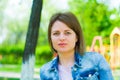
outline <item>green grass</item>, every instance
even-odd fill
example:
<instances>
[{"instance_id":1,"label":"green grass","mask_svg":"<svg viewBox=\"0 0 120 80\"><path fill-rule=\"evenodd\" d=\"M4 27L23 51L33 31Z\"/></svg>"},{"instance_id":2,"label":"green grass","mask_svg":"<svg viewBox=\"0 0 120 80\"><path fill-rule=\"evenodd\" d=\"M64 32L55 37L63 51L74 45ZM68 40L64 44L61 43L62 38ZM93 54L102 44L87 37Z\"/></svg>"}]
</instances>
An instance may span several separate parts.
<instances>
[{"instance_id":1,"label":"green grass","mask_svg":"<svg viewBox=\"0 0 120 80\"><path fill-rule=\"evenodd\" d=\"M17 78L1 78L0 76L0 80L21 80Z\"/></svg>"},{"instance_id":2,"label":"green grass","mask_svg":"<svg viewBox=\"0 0 120 80\"><path fill-rule=\"evenodd\" d=\"M120 76L116 76L115 75L114 80L120 80Z\"/></svg>"},{"instance_id":3,"label":"green grass","mask_svg":"<svg viewBox=\"0 0 120 80\"><path fill-rule=\"evenodd\" d=\"M21 65L1 65L0 67L0 71L1 71L14 72L20 72L21 70Z\"/></svg>"},{"instance_id":4,"label":"green grass","mask_svg":"<svg viewBox=\"0 0 120 80\"><path fill-rule=\"evenodd\" d=\"M0 65L0 71L7 72L13 72L20 73L21 71L21 67L23 66L19 65L9 65L5 64L7 65ZM39 69L40 67L40 65L34 65L36 66L34 67ZM36 73L35 71L35 74L39 74L38 70ZM1 79L0 78L0 80L1 80Z\"/></svg>"}]
</instances>

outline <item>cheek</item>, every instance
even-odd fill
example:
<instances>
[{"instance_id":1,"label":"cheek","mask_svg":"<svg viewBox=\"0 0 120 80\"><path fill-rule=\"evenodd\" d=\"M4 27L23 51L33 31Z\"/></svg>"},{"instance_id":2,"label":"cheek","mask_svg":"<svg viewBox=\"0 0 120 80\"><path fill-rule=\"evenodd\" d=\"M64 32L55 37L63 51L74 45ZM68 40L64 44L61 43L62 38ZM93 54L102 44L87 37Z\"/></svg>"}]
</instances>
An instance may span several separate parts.
<instances>
[{"instance_id":1,"label":"cheek","mask_svg":"<svg viewBox=\"0 0 120 80\"><path fill-rule=\"evenodd\" d=\"M51 40L53 45L57 43L57 41L55 37L51 37Z\"/></svg>"},{"instance_id":2,"label":"cheek","mask_svg":"<svg viewBox=\"0 0 120 80\"><path fill-rule=\"evenodd\" d=\"M78 40L77 36L75 34L72 38L73 40L72 41L76 43Z\"/></svg>"}]
</instances>

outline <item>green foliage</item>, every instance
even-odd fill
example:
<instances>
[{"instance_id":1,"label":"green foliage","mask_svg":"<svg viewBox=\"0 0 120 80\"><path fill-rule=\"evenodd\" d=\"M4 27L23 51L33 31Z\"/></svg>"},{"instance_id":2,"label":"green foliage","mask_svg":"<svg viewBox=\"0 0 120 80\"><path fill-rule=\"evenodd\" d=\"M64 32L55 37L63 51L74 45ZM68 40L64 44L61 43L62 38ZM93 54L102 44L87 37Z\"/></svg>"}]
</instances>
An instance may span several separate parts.
<instances>
[{"instance_id":1,"label":"green foliage","mask_svg":"<svg viewBox=\"0 0 120 80\"><path fill-rule=\"evenodd\" d=\"M36 49L36 64L40 64L41 65L51 60L53 56L53 54L52 54L49 46L40 46L39 48L39 45Z\"/></svg>"},{"instance_id":2,"label":"green foliage","mask_svg":"<svg viewBox=\"0 0 120 80\"><path fill-rule=\"evenodd\" d=\"M85 35L86 44L89 45L91 45L91 43L93 39L93 37L98 35L103 37L106 40L105 43L109 43L109 37L111 32L114 27L115 27L117 26L112 26L113 23L112 23L110 18L112 14L113 14L117 11L115 9L113 10L109 10L108 6L103 3L101 3L96 0L75 0L77 1L71 0L69 3L70 9L78 18L82 27L84 35Z\"/></svg>"},{"instance_id":3,"label":"green foliage","mask_svg":"<svg viewBox=\"0 0 120 80\"><path fill-rule=\"evenodd\" d=\"M24 9L22 4L15 5L16 8L10 9L12 10L8 10L10 5L10 1L6 0L2 0L1 2L0 0L0 33L3 32L3 30L4 32L4 34L2 33L2 35L0 34L0 36L5 36L5 38L3 42L1 43L10 44L17 44L23 42L23 43L25 42L25 38L28 25L29 17L30 9L25 10L26 6L25 5ZM29 2L28 0L26 5L29 4L30 0ZM24 12L22 11L20 10L24 10ZM9 12L10 11L10 14ZM17 12L18 11L20 12Z\"/></svg>"},{"instance_id":4,"label":"green foliage","mask_svg":"<svg viewBox=\"0 0 120 80\"><path fill-rule=\"evenodd\" d=\"M0 59L0 63L3 64L21 64L22 63L22 59L24 48L24 46L22 45L10 45L12 46L8 45L10 46L0 46L0 56L2 56L2 59ZM41 65L51 60L53 56L53 54L52 54L50 49L49 46L37 46L36 51L36 55L35 53L36 59L36 64Z\"/></svg>"},{"instance_id":5,"label":"green foliage","mask_svg":"<svg viewBox=\"0 0 120 80\"><path fill-rule=\"evenodd\" d=\"M2 60L1 58L0 63L5 64L21 64L22 60L23 48L23 46L21 46L15 45L17 46L13 45L15 46L0 46L0 55L2 56Z\"/></svg>"},{"instance_id":6,"label":"green foliage","mask_svg":"<svg viewBox=\"0 0 120 80\"><path fill-rule=\"evenodd\" d=\"M18 56L22 56L24 46L23 48L23 46L15 45L10 45L12 46L9 45L7 46L0 46L0 54L7 55L11 53L12 54L16 53Z\"/></svg>"},{"instance_id":7,"label":"green foliage","mask_svg":"<svg viewBox=\"0 0 120 80\"><path fill-rule=\"evenodd\" d=\"M0 25L2 23L4 16L3 17L4 13L4 10L6 6L7 0L1 0L0 3Z\"/></svg>"}]
</instances>

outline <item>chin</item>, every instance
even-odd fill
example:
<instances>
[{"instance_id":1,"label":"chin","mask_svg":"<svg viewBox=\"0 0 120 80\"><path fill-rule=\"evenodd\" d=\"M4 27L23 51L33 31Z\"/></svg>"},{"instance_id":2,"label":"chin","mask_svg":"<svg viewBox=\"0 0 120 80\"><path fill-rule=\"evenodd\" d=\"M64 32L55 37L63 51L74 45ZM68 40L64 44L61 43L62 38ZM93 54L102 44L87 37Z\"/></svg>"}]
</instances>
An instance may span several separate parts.
<instances>
[{"instance_id":1,"label":"chin","mask_svg":"<svg viewBox=\"0 0 120 80\"><path fill-rule=\"evenodd\" d=\"M69 52L69 50L58 50L59 53L64 53Z\"/></svg>"}]
</instances>

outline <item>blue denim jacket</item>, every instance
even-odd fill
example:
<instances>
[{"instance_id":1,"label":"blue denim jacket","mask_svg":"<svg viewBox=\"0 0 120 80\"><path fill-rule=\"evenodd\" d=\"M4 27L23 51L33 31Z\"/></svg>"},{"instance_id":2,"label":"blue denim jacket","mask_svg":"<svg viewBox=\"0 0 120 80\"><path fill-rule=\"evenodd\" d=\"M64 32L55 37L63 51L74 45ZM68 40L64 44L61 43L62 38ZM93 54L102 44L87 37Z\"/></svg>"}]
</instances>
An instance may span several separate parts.
<instances>
[{"instance_id":1,"label":"blue denim jacket","mask_svg":"<svg viewBox=\"0 0 120 80\"><path fill-rule=\"evenodd\" d=\"M83 55L85 56L80 56L79 53L75 53L75 63L73 67L70 69L72 69L71 73L72 73L73 80L113 80L113 78L111 70L108 63L107 63L105 59L101 54L93 52L87 52ZM58 66L58 62L59 58L57 57L55 58L51 61L41 67L40 72L40 80L61 80L59 79Z\"/></svg>"}]
</instances>

